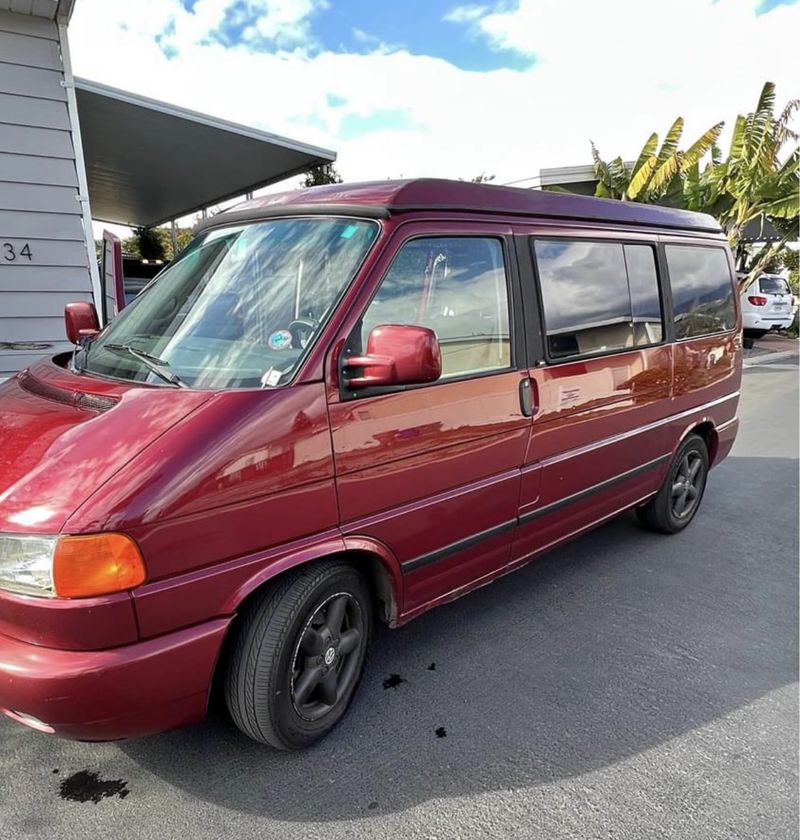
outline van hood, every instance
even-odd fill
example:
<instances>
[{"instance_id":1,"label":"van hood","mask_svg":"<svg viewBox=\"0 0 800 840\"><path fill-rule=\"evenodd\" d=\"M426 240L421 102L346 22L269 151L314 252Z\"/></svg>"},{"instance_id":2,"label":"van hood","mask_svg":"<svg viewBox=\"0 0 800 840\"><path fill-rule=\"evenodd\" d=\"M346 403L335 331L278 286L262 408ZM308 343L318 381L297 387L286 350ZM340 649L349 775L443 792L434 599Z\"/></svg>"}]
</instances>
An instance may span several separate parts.
<instances>
[{"instance_id":1,"label":"van hood","mask_svg":"<svg viewBox=\"0 0 800 840\"><path fill-rule=\"evenodd\" d=\"M211 392L123 383L73 373L46 359L0 386L0 531L47 534L59 533L70 515L97 490L144 449L211 397Z\"/></svg>"}]
</instances>

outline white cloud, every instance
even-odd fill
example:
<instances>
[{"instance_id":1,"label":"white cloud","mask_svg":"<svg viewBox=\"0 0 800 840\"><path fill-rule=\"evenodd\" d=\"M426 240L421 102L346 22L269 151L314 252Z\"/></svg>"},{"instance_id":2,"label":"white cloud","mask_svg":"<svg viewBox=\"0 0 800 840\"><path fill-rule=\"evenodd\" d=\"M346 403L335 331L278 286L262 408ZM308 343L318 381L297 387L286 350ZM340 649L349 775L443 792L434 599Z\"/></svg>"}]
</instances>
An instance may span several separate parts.
<instances>
[{"instance_id":1,"label":"white cloud","mask_svg":"<svg viewBox=\"0 0 800 840\"><path fill-rule=\"evenodd\" d=\"M763 16L754 15L759 0L673 0L668 4L654 0L521 0L518 10L476 16L462 6L460 21L498 46L537 58L529 71L466 72L442 60L382 45L365 55L306 50L310 17L320 5L312 0L250 0L264 11L249 38L271 38L281 50L276 53L258 52L246 44L229 49L208 38L221 22L231 0L199 0L190 14L178 0L79 0L71 28L72 60L79 75L338 150L340 170L347 180L420 175L470 177L485 170L496 174L498 183L533 176L541 167L588 163L590 137L606 155L634 156L651 130L663 133L677 114L685 117L688 141L722 118L731 125L736 113L752 109L764 80L776 81L780 103L798 94L795 33L800 30L800 6L782 6ZM346 115L366 116L379 110L404 112L419 130L381 131L343 141L339 132ZM166 30L165 42L179 52L169 61L153 38ZM346 106L330 107L326 94L347 98Z\"/></svg>"},{"instance_id":2,"label":"white cloud","mask_svg":"<svg viewBox=\"0 0 800 840\"><path fill-rule=\"evenodd\" d=\"M475 5L465 5L456 7L444 15L442 19L447 22L458 23L460 24L477 22L486 15L489 10L487 6Z\"/></svg>"}]
</instances>

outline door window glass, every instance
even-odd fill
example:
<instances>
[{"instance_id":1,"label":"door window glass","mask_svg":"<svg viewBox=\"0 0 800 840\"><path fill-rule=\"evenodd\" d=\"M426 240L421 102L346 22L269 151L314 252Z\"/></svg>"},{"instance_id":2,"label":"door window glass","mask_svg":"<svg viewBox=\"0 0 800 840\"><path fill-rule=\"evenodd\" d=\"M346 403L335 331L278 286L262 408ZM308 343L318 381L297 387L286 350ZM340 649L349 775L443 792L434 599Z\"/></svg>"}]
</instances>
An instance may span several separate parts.
<instances>
[{"instance_id":1,"label":"door window glass","mask_svg":"<svg viewBox=\"0 0 800 840\"><path fill-rule=\"evenodd\" d=\"M411 240L401 248L362 319L361 348L366 347L368 334L376 326L386 324L405 324L427 327L435 332L440 343L442 358L442 378L468 375L511 367L507 284L502 243L498 239L471 237L436 237Z\"/></svg>"},{"instance_id":2,"label":"door window glass","mask_svg":"<svg viewBox=\"0 0 800 840\"><path fill-rule=\"evenodd\" d=\"M535 240L534 249L540 282L549 357L560 358L613 351L658 343L662 338L662 316L653 248L649 246L624 246L620 243L577 240Z\"/></svg>"},{"instance_id":3,"label":"door window glass","mask_svg":"<svg viewBox=\"0 0 800 840\"><path fill-rule=\"evenodd\" d=\"M675 332L678 339L710 334L732 329L735 325L735 309L731 276L727 255L722 248L692 246L668 245L665 249L672 293Z\"/></svg>"},{"instance_id":4,"label":"door window glass","mask_svg":"<svg viewBox=\"0 0 800 840\"><path fill-rule=\"evenodd\" d=\"M624 249L630 293L634 341L635 346L648 345L661 342L663 335L662 312L654 249L648 245L635 245L625 244Z\"/></svg>"}]
</instances>

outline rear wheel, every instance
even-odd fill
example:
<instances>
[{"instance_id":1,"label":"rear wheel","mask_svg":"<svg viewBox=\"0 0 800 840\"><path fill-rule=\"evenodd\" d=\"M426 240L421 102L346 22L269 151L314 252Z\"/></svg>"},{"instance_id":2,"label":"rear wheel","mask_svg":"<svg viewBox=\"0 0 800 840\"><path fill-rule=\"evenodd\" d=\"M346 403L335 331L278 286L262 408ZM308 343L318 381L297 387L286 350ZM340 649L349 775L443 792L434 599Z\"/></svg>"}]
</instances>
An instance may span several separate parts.
<instances>
[{"instance_id":1,"label":"rear wheel","mask_svg":"<svg viewBox=\"0 0 800 840\"><path fill-rule=\"evenodd\" d=\"M759 339L763 337L767 334L768 330L748 329L743 331L746 338Z\"/></svg>"},{"instance_id":2,"label":"rear wheel","mask_svg":"<svg viewBox=\"0 0 800 840\"><path fill-rule=\"evenodd\" d=\"M693 519L698 509L704 493L708 470L708 450L705 442L699 435L691 434L684 441L673 460L664 483L656 496L636 510L637 517L644 526L660 533L673 534L683 530Z\"/></svg>"},{"instance_id":3,"label":"rear wheel","mask_svg":"<svg viewBox=\"0 0 800 840\"><path fill-rule=\"evenodd\" d=\"M362 577L352 566L342 561L325 561L295 571L281 578L248 608L234 638L226 673L225 692L227 706L236 725L249 737L278 749L291 750L309 746L326 735L344 715L360 680L371 630L372 606L368 589Z\"/></svg>"}]
</instances>

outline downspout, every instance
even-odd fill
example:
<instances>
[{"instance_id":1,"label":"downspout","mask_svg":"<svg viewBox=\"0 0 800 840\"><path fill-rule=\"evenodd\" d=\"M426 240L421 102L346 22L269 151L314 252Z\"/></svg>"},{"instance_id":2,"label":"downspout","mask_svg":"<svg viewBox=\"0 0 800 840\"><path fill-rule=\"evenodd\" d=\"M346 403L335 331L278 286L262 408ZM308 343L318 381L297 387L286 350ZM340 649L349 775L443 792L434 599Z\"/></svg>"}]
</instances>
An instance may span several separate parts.
<instances>
[{"instance_id":1,"label":"downspout","mask_svg":"<svg viewBox=\"0 0 800 840\"><path fill-rule=\"evenodd\" d=\"M68 29L66 23L58 22L58 29L64 76L62 84L65 88L78 185L78 194L75 199L80 202L88 264L95 306L102 324L102 290L95 247L89 200L88 182L86 174L75 88L68 42Z\"/></svg>"}]
</instances>

